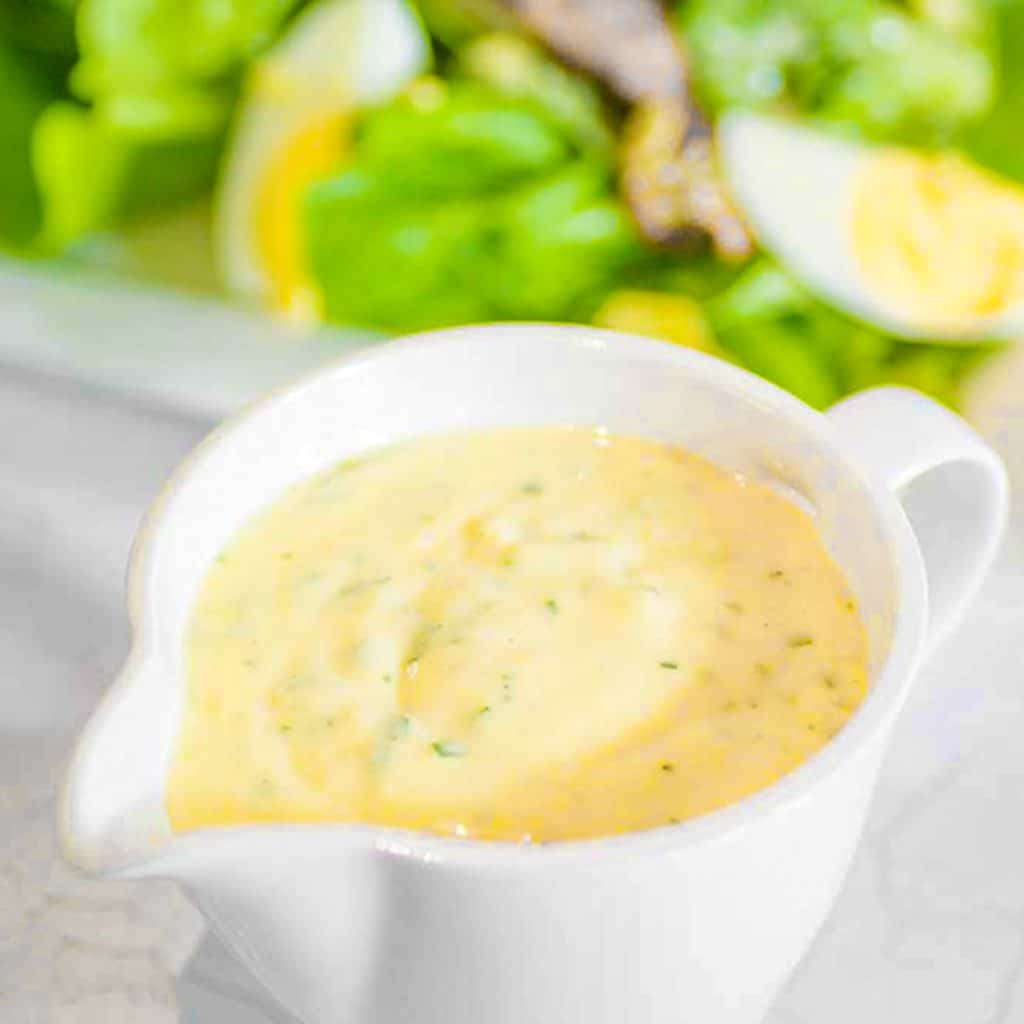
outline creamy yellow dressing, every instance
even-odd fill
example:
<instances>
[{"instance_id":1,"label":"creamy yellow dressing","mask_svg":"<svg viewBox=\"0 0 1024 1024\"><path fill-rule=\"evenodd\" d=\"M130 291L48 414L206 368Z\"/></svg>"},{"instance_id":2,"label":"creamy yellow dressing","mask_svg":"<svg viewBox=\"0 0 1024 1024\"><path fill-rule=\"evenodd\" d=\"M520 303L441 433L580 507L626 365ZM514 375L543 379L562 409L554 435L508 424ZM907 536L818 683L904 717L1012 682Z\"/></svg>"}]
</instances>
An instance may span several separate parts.
<instances>
[{"instance_id":1,"label":"creamy yellow dressing","mask_svg":"<svg viewBox=\"0 0 1024 1024\"><path fill-rule=\"evenodd\" d=\"M821 543L809 516L774 493L677 448L585 428L507 428L425 439L338 467L294 488L242 530L208 572L187 634L188 698L169 783L168 810L175 829L240 822L361 821L508 840L589 837L658 826L712 810L767 786L819 749L847 720L866 690L866 637L849 590Z\"/></svg>"}]
</instances>

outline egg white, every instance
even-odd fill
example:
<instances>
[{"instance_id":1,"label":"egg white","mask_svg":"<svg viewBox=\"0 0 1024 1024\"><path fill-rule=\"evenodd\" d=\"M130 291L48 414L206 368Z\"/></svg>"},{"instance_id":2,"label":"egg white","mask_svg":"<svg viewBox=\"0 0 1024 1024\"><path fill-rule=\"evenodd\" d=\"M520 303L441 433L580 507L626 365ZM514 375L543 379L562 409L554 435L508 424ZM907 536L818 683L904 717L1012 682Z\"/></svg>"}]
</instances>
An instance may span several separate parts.
<instances>
[{"instance_id":1,"label":"egg white","mask_svg":"<svg viewBox=\"0 0 1024 1024\"><path fill-rule=\"evenodd\" d=\"M299 134L329 117L387 100L429 66L430 44L420 20L406 0L323 0L304 11L281 41L253 67L249 75L219 181L214 220L214 244L222 276L230 291L259 300L268 294L268 282L256 239L256 216L261 186L275 157Z\"/></svg>"},{"instance_id":2,"label":"egg white","mask_svg":"<svg viewBox=\"0 0 1024 1024\"><path fill-rule=\"evenodd\" d=\"M717 142L721 170L737 203L763 247L770 252L811 291L856 318L911 340L942 339L953 343L1024 335L1024 303L992 315L946 324L918 322L877 293L858 265L852 232L856 180L866 163L879 153L878 147L842 138L782 118L737 111L726 114L719 122Z\"/></svg>"}]
</instances>

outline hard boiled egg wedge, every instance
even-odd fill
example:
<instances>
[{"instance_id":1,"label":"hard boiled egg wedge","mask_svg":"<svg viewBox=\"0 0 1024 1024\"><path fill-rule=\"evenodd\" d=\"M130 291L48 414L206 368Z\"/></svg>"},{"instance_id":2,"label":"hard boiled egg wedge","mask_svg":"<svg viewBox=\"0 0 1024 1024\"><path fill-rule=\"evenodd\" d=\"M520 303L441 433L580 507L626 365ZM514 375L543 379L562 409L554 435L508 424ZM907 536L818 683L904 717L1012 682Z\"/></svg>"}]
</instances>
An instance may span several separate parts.
<instances>
[{"instance_id":1,"label":"hard boiled egg wedge","mask_svg":"<svg viewBox=\"0 0 1024 1024\"><path fill-rule=\"evenodd\" d=\"M306 9L279 43L250 69L219 184L214 227L215 246L222 275L231 290L303 321L318 318L317 292L305 268L302 232L302 199L308 183L340 166L347 152L352 111L386 100L427 67L430 60L429 43L421 23L406 0L322 0Z\"/></svg>"},{"instance_id":2,"label":"hard boiled egg wedge","mask_svg":"<svg viewBox=\"0 0 1024 1024\"><path fill-rule=\"evenodd\" d=\"M905 337L965 341L1024 335L1024 189L987 172L951 152L929 153L850 141L783 119L736 111L722 118L718 131L719 160L733 195L764 248L771 252L812 291L849 314Z\"/></svg>"}]
</instances>

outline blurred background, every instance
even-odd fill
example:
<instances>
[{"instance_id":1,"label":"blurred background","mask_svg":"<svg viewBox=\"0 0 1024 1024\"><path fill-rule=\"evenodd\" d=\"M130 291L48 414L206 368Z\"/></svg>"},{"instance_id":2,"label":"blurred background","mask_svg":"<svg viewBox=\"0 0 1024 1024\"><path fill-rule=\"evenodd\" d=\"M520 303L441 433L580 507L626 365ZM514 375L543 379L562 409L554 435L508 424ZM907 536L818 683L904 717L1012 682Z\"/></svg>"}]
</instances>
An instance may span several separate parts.
<instances>
[{"instance_id":1,"label":"blurred background","mask_svg":"<svg viewBox=\"0 0 1024 1024\"><path fill-rule=\"evenodd\" d=\"M914 386L964 413L1008 459L1017 497L1024 492L1024 308L1024 0L221 0L0 0L0 1019L11 1024L198 1024L278 1020L223 950L200 940L199 919L175 892L155 886L97 886L72 876L58 859L52 827L57 786L73 737L124 657L129 641L121 588L131 535L167 473L218 419L305 370L391 335L483 320L576 321L657 337L739 363L822 409L849 393L885 382ZM902 721L869 831L842 904L769 1024L929 1021L933 1024L1023 1024L1024 1012L1024 770L1024 671L1018 639L1024 624L1024 529L1017 500L1013 538L971 619L928 668Z\"/></svg>"},{"instance_id":2,"label":"blurred background","mask_svg":"<svg viewBox=\"0 0 1024 1024\"><path fill-rule=\"evenodd\" d=\"M373 336L485 320L570 320L650 334L733 359L821 408L854 390L887 381L909 384L956 406L967 380L1024 326L1024 3L1002 0L571 0L0 0L0 293L32 323L35 339L5 337L0 352L145 390L169 363L176 377L156 386L176 401L230 409L239 396ZM210 301L260 313L257 321L210 308Z\"/></svg>"}]
</instances>

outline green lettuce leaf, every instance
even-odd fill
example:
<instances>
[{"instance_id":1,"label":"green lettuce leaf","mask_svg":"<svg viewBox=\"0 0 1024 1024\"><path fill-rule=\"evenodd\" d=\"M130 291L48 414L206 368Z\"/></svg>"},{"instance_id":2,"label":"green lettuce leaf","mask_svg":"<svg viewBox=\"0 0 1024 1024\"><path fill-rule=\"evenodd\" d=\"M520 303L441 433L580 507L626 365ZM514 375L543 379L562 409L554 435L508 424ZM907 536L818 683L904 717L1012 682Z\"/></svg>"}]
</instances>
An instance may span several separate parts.
<instances>
[{"instance_id":1,"label":"green lettuce leaf","mask_svg":"<svg viewBox=\"0 0 1024 1024\"><path fill-rule=\"evenodd\" d=\"M495 211L489 262L479 266L477 286L491 299L491 318L572 320L588 318L625 270L648 257L630 218L615 194L611 176L606 166L578 160L550 176L506 198Z\"/></svg>"},{"instance_id":2,"label":"green lettuce leaf","mask_svg":"<svg viewBox=\"0 0 1024 1024\"><path fill-rule=\"evenodd\" d=\"M418 198L492 194L530 176L551 170L569 158L569 144L561 131L536 105L524 100L511 100L487 88L469 83L446 85L436 80L428 80L364 118L357 140L358 158L392 192Z\"/></svg>"},{"instance_id":3,"label":"green lettuce leaf","mask_svg":"<svg viewBox=\"0 0 1024 1024\"><path fill-rule=\"evenodd\" d=\"M716 0L690 0L680 7L680 23L693 55L698 88L705 102L715 110L731 106L789 106L836 121L872 137L927 142L946 141L961 127L983 115L994 100L995 68L984 43L969 35L951 32L935 21L912 16L906 10L882 0Z\"/></svg>"},{"instance_id":4,"label":"green lettuce leaf","mask_svg":"<svg viewBox=\"0 0 1024 1024\"><path fill-rule=\"evenodd\" d=\"M43 208L40 242L46 248L58 252L79 239L155 209L163 209L207 190L215 176L220 140L205 138L142 140L119 127L108 124L97 113L68 102L57 102L48 107L35 123L33 163Z\"/></svg>"},{"instance_id":5,"label":"green lettuce leaf","mask_svg":"<svg viewBox=\"0 0 1024 1024\"><path fill-rule=\"evenodd\" d=\"M58 252L79 239L145 213L169 207L212 187L217 160L245 61L268 44L300 0L81 0L76 9L76 33L79 55L70 75L71 89L81 104L65 98L46 109L33 125L33 167L42 204L42 245ZM16 0L40 6L44 0Z\"/></svg>"},{"instance_id":6,"label":"green lettuce leaf","mask_svg":"<svg viewBox=\"0 0 1024 1024\"><path fill-rule=\"evenodd\" d=\"M0 0L0 38L5 46L26 58L37 75L49 81L58 92L64 88L67 76L76 56L77 50L75 38L74 15L75 0Z\"/></svg>"},{"instance_id":7,"label":"green lettuce leaf","mask_svg":"<svg viewBox=\"0 0 1024 1024\"><path fill-rule=\"evenodd\" d=\"M311 267L322 291L327 317L343 322L408 329L494 318L568 319L586 317L621 271L647 255L615 194L612 170L603 159L581 159L569 130L540 103L509 96L475 82L454 81L445 86L427 79L398 99L366 115L356 138L354 162L342 175L314 184L306 198L306 229Z\"/></svg>"},{"instance_id":8,"label":"green lettuce leaf","mask_svg":"<svg viewBox=\"0 0 1024 1024\"><path fill-rule=\"evenodd\" d=\"M642 247L622 207L610 195L606 170L575 161L548 176L494 197L471 195L419 200L397 192L362 166L312 187L307 199L307 232L311 267L321 289L328 318L339 322L407 330L494 319L585 319L614 282L621 269L642 254Z\"/></svg>"},{"instance_id":9,"label":"green lettuce leaf","mask_svg":"<svg viewBox=\"0 0 1024 1024\"><path fill-rule=\"evenodd\" d=\"M998 93L995 105L985 118L970 129L963 141L964 148L975 160L996 172L1024 183L1024 0L1003 0L995 5L995 23L999 58Z\"/></svg>"},{"instance_id":10,"label":"green lettuce leaf","mask_svg":"<svg viewBox=\"0 0 1024 1024\"><path fill-rule=\"evenodd\" d=\"M234 91L232 79L244 62L269 44L286 18L297 5L295 0L135 0L81 0L77 23L80 59L71 76L74 94L94 104L107 124L153 135L177 136L207 134L221 129L229 113Z\"/></svg>"},{"instance_id":11,"label":"green lettuce leaf","mask_svg":"<svg viewBox=\"0 0 1024 1024\"><path fill-rule=\"evenodd\" d=\"M844 315L814 297L772 260L761 258L707 302L708 317L720 345L746 367L785 388L816 407L823 408L847 394L884 383L898 383L918 389L951 406L956 406L963 377L998 349L996 345L970 346L927 344L906 341Z\"/></svg>"},{"instance_id":12,"label":"green lettuce leaf","mask_svg":"<svg viewBox=\"0 0 1024 1024\"><path fill-rule=\"evenodd\" d=\"M502 0L417 0L417 6L430 34L453 50L475 37L492 30L513 29L517 26L515 16Z\"/></svg>"},{"instance_id":13,"label":"green lettuce leaf","mask_svg":"<svg viewBox=\"0 0 1024 1024\"><path fill-rule=\"evenodd\" d=\"M41 207L33 173L31 155L32 136L38 116L55 95L55 88L29 64L28 60L0 39L0 150L3 154L0 164L0 245L21 249L30 246L38 231L41 219Z\"/></svg>"},{"instance_id":14,"label":"green lettuce leaf","mask_svg":"<svg viewBox=\"0 0 1024 1024\"><path fill-rule=\"evenodd\" d=\"M306 219L310 266L320 286L327 318L348 324L407 330L486 319L487 304L475 285L474 268L487 244L488 229L479 200L452 198L424 204L396 194L380 179L358 167L330 180L315 184L306 197Z\"/></svg>"},{"instance_id":15,"label":"green lettuce leaf","mask_svg":"<svg viewBox=\"0 0 1024 1024\"><path fill-rule=\"evenodd\" d=\"M540 47L520 35L509 32L494 32L482 36L459 51L455 67L456 73L484 82L507 96L528 99L541 105L563 133L582 151L593 154L611 154L614 144L614 137L606 116L600 92L592 80L571 71L553 59Z\"/></svg>"}]
</instances>

